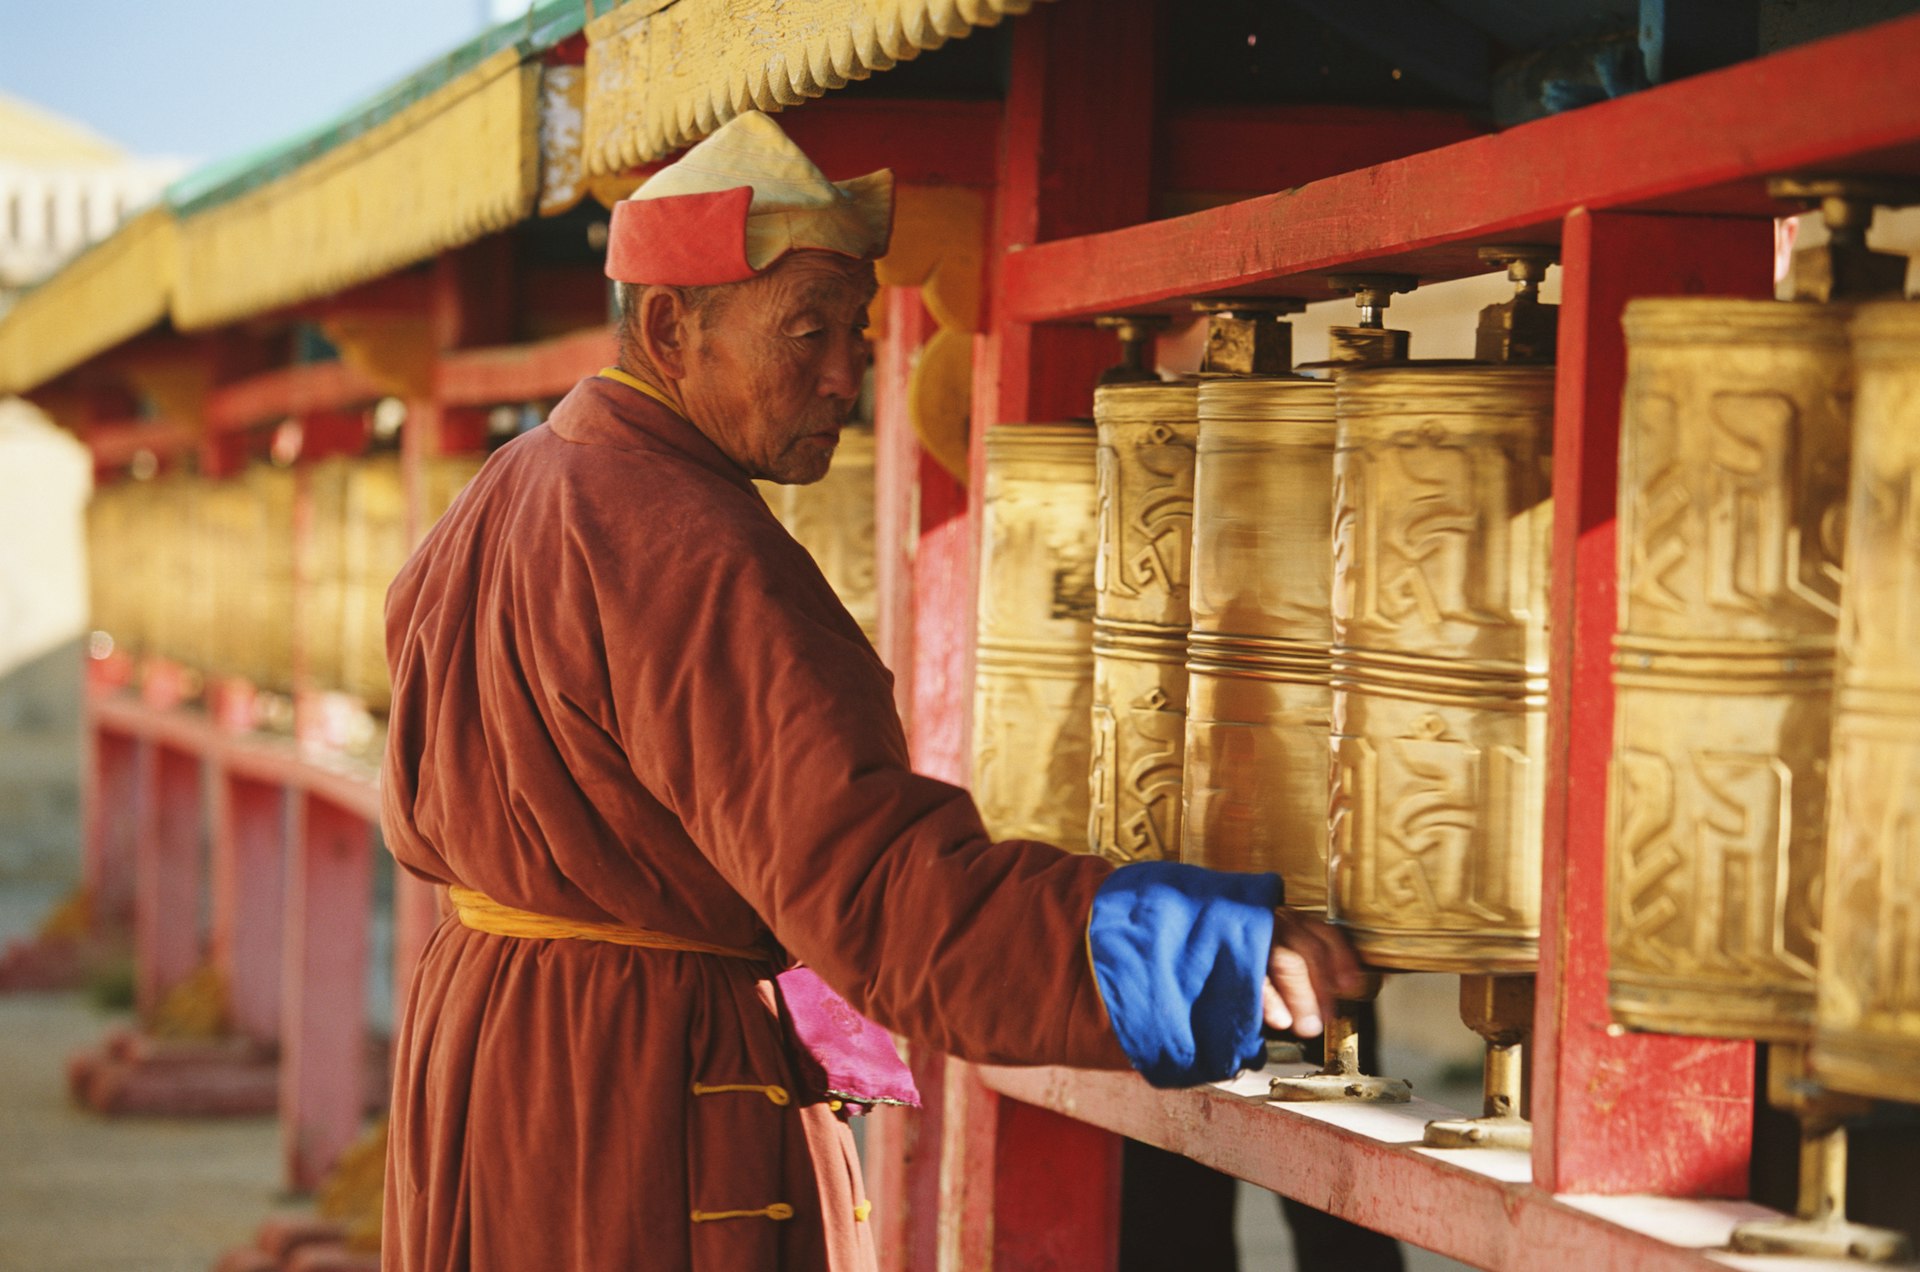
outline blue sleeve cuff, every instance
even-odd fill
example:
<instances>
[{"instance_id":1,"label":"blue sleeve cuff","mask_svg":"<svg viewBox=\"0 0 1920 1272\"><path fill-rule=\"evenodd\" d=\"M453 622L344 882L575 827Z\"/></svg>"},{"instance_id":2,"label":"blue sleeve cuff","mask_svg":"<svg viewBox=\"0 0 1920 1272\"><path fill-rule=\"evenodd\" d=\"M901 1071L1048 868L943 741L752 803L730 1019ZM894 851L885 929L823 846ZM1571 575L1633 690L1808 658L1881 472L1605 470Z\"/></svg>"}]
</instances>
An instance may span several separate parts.
<instances>
[{"instance_id":1,"label":"blue sleeve cuff","mask_svg":"<svg viewBox=\"0 0 1920 1272\"><path fill-rule=\"evenodd\" d=\"M1262 994L1274 926L1273 909L1283 901L1282 881L1277 874L1228 873L1168 862L1141 862L1117 868L1100 887L1092 904L1087 937L1095 978L1120 1045L1136 1069L1155 1087L1180 1087L1221 1080L1263 1063Z\"/></svg>"}]
</instances>

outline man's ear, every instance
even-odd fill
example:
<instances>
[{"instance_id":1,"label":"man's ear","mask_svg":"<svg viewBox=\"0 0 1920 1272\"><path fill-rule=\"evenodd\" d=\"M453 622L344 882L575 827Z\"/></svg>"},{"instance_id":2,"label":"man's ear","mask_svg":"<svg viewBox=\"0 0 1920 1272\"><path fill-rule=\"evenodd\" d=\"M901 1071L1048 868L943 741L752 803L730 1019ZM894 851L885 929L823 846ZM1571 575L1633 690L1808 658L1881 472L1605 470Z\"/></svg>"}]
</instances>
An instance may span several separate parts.
<instances>
[{"instance_id":1,"label":"man's ear","mask_svg":"<svg viewBox=\"0 0 1920 1272\"><path fill-rule=\"evenodd\" d=\"M636 334L642 351L650 363L661 375L677 381L686 378L686 340L693 317L678 289L655 284L646 288L640 299Z\"/></svg>"}]
</instances>

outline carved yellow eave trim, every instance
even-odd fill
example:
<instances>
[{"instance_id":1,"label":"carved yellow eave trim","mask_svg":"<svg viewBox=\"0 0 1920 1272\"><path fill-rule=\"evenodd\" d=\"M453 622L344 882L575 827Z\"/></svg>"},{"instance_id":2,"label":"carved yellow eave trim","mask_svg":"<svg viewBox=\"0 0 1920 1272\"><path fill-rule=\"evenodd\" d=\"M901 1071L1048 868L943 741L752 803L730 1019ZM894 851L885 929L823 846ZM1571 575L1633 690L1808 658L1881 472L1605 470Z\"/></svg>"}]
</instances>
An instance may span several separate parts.
<instances>
[{"instance_id":1,"label":"carved yellow eave trim","mask_svg":"<svg viewBox=\"0 0 1920 1272\"><path fill-rule=\"evenodd\" d=\"M174 316L182 329L206 328L354 286L509 226L531 214L540 191L540 64L505 48L434 93L286 176L181 221Z\"/></svg>"},{"instance_id":2,"label":"carved yellow eave trim","mask_svg":"<svg viewBox=\"0 0 1920 1272\"><path fill-rule=\"evenodd\" d=\"M0 392L20 392L37 386L149 328L166 316L173 274L176 222L168 210L156 207L134 218L108 239L80 256L37 288L23 295L0 323Z\"/></svg>"},{"instance_id":3,"label":"carved yellow eave trim","mask_svg":"<svg viewBox=\"0 0 1920 1272\"><path fill-rule=\"evenodd\" d=\"M587 24L586 164L589 174L615 173L662 157L706 135L745 109L773 111L819 96L1012 15L1028 12L1036 0L635 0Z\"/></svg>"}]
</instances>

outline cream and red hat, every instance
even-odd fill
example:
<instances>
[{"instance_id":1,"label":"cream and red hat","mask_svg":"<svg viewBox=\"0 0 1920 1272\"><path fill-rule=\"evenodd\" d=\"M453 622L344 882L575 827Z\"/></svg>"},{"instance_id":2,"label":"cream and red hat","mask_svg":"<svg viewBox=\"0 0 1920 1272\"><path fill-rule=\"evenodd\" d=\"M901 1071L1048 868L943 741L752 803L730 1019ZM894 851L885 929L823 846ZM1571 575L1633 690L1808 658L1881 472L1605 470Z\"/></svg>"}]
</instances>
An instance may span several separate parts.
<instances>
[{"instance_id":1,"label":"cream and red hat","mask_svg":"<svg viewBox=\"0 0 1920 1272\"><path fill-rule=\"evenodd\" d=\"M841 182L830 182L771 118L754 110L738 116L651 177L629 198L616 203L611 216L606 275L625 283L700 286L738 282L751 278L793 250L822 250L857 259L874 259L885 253L892 229L893 175L889 168Z\"/></svg>"}]
</instances>

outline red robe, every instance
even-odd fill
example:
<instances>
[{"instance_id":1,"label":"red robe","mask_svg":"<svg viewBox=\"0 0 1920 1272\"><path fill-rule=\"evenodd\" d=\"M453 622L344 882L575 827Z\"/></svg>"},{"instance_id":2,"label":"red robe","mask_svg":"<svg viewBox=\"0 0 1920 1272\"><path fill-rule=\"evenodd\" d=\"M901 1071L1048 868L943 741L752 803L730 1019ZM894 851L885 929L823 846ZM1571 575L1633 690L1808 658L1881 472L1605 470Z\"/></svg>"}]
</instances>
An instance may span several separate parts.
<instances>
[{"instance_id":1,"label":"red robe","mask_svg":"<svg viewBox=\"0 0 1920 1272\"><path fill-rule=\"evenodd\" d=\"M1106 864L1033 842L991 842L966 791L911 772L888 674L811 559L773 517L745 475L688 422L631 388L597 377L576 386L545 424L496 453L397 578L388 596L388 652L394 691L384 782L386 842L406 869L538 914L640 927L726 946L760 945L809 964L862 1011L919 1044L983 1062L1125 1067L1090 973L1085 928ZM822 1104L778 1103L759 1091L692 1094L693 1084L796 1086L763 966L710 955L482 934L448 919L429 940L399 1027L382 1266L409 1271L865 1269L875 1262L870 1226L855 1219L864 1195L848 1129ZM793 1215L692 1221L693 1212L754 1211L779 1202Z\"/></svg>"}]
</instances>

